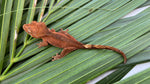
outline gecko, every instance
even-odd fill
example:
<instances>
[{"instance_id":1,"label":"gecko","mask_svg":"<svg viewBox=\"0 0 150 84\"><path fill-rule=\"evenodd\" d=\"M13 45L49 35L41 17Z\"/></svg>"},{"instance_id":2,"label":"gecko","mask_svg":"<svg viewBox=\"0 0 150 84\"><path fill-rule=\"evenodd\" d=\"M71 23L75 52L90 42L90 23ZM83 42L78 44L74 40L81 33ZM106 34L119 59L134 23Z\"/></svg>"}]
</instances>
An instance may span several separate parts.
<instances>
[{"instance_id":1,"label":"gecko","mask_svg":"<svg viewBox=\"0 0 150 84\"><path fill-rule=\"evenodd\" d=\"M126 54L125 56L124 52L116 48L110 46L102 45L96 45L88 44L84 44L78 41L72 36L68 33L68 29L65 30L65 32L62 28L59 32L57 32L53 29L51 29L47 28L46 24L43 22L32 21L30 24L24 24L23 27L24 31L26 32L33 37L36 38L42 39L42 42L41 42L37 44L39 48L41 47L48 46L46 45L50 44L56 47L63 48L62 52L60 54L56 54L56 56L51 57L53 58L52 61L58 60L59 59L63 57L73 51L79 49L105 49L112 50L122 55L124 59L124 63L128 62L127 61Z\"/></svg>"}]
</instances>

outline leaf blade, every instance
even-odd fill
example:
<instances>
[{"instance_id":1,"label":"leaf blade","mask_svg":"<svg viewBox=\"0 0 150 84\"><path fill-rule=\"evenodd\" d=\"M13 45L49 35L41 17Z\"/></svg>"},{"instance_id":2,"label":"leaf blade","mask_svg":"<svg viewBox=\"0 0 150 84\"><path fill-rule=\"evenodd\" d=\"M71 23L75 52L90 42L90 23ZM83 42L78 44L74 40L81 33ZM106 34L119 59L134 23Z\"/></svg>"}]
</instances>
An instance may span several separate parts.
<instances>
[{"instance_id":1,"label":"leaf blade","mask_svg":"<svg viewBox=\"0 0 150 84\"><path fill-rule=\"evenodd\" d=\"M5 3L4 10L3 14L4 13L2 21L1 32L0 48L0 59L1 57L0 62L0 74L3 66L3 62L6 50L7 41L9 29L9 24L11 13L10 12L12 7L13 1L14 0L6 0Z\"/></svg>"}]
</instances>

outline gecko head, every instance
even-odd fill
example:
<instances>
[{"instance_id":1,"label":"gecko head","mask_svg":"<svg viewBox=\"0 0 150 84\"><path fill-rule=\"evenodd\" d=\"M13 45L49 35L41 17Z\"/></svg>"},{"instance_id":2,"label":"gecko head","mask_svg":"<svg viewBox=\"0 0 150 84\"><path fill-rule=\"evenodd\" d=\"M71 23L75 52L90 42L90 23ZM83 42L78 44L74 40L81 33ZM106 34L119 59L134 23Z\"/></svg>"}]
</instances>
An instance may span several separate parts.
<instances>
[{"instance_id":1,"label":"gecko head","mask_svg":"<svg viewBox=\"0 0 150 84\"><path fill-rule=\"evenodd\" d=\"M29 24L25 24L23 25L23 29L30 35L35 38L41 38L47 34L49 33L48 29L44 22L39 22L33 21Z\"/></svg>"}]
</instances>

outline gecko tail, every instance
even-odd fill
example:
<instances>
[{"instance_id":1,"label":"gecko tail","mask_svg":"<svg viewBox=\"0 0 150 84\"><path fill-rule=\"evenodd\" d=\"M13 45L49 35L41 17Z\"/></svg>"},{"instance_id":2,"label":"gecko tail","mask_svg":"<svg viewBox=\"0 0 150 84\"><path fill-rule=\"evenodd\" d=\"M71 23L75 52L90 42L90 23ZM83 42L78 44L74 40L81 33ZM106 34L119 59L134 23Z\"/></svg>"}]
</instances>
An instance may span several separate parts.
<instances>
[{"instance_id":1,"label":"gecko tail","mask_svg":"<svg viewBox=\"0 0 150 84\"><path fill-rule=\"evenodd\" d=\"M88 44L84 45L85 49L107 49L112 50L122 55L124 59L124 63L128 62L127 61L126 55L120 50L116 48L110 46L102 45L93 45Z\"/></svg>"}]
</instances>

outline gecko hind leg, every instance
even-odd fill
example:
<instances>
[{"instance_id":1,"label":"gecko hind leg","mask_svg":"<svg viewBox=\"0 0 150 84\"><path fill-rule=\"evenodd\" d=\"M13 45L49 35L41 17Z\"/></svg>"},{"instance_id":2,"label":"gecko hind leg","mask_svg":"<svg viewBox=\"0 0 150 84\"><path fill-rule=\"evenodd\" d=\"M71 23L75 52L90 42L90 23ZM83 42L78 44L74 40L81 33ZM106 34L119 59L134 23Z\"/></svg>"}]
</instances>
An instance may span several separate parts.
<instances>
[{"instance_id":1,"label":"gecko hind leg","mask_svg":"<svg viewBox=\"0 0 150 84\"><path fill-rule=\"evenodd\" d=\"M60 54L61 55L57 54L56 55L56 56L51 57L53 58L52 61L54 61L60 59L71 52L77 49L78 48L72 47L66 47L68 48L64 48Z\"/></svg>"}]
</instances>

